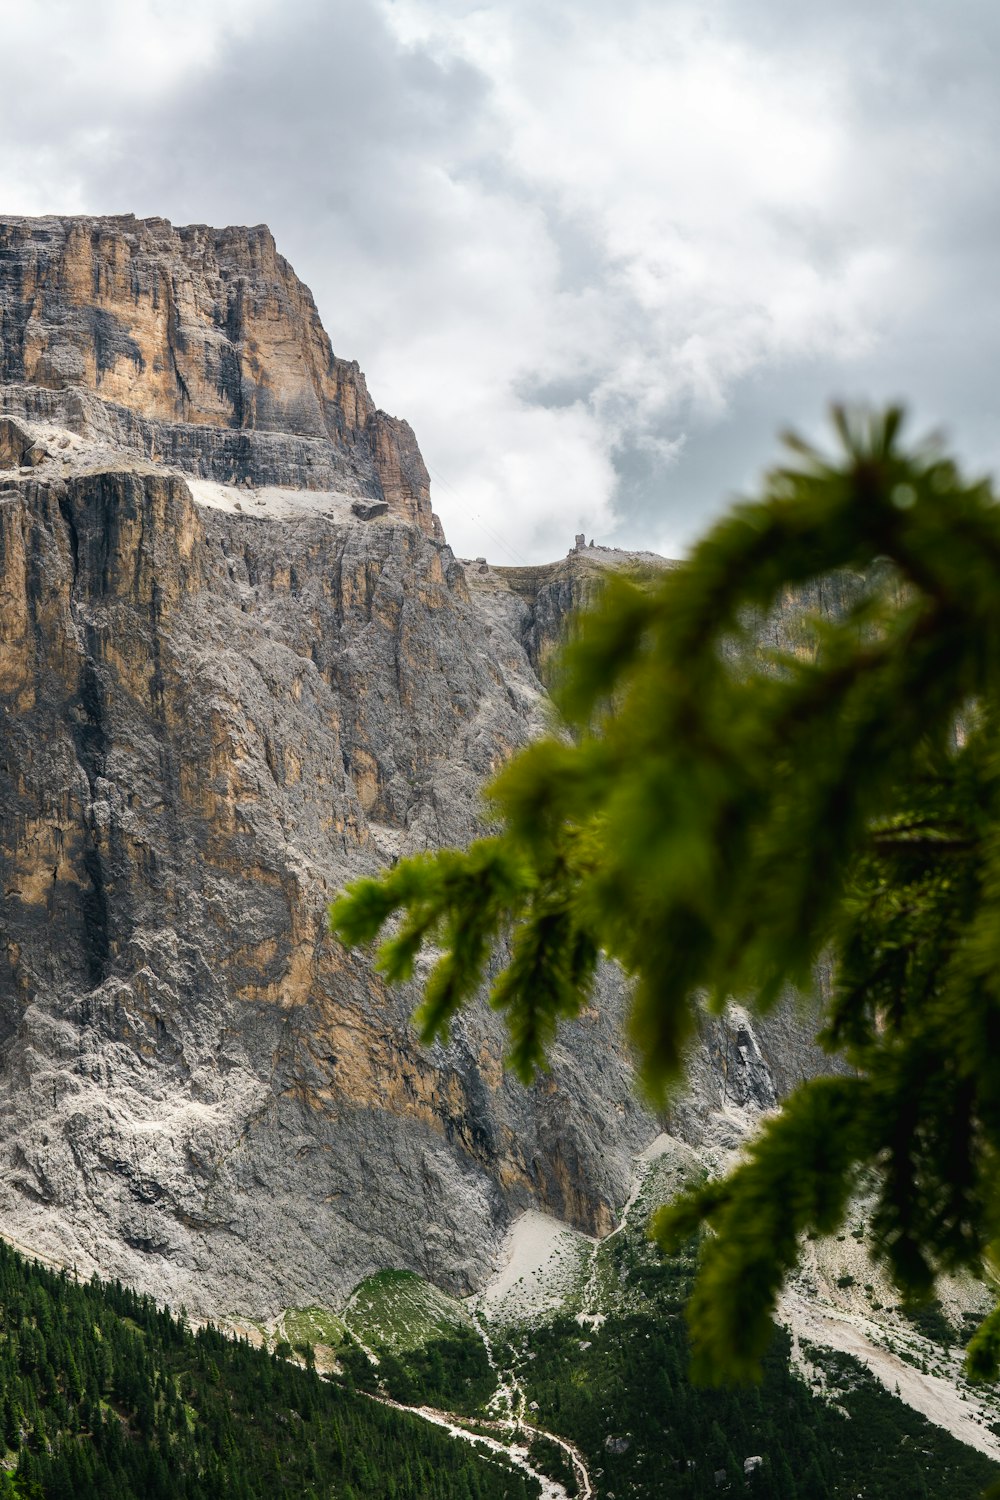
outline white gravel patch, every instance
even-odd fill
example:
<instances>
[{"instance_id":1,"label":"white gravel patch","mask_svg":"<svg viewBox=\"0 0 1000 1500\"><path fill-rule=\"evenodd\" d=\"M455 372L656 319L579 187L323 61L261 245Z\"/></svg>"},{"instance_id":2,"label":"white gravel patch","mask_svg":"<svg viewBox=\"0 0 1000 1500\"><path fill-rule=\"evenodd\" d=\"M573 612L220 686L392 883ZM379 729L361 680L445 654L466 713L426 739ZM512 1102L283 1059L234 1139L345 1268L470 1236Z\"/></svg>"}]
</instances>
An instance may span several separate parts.
<instances>
[{"instance_id":1,"label":"white gravel patch","mask_svg":"<svg viewBox=\"0 0 1000 1500\"><path fill-rule=\"evenodd\" d=\"M785 1289L777 1313L796 1341L801 1338L820 1346L855 1356L884 1387L938 1426L952 1433L956 1438L995 1459L1000 1459L1000 1442L984 1425L996 1420L996 1410L972 1391L961 1391L946 1377L920 1371L879 1344L886 1331L877 1324L813 1301L794 1289ZM956 1378L960 1378L956 1361Z\"/></svg>"},{"instance_id":2,"label":"white gravel patch","mask_svg":"<svg viewBox=\"0 0 1000 1500\"><path fill-rule=\"evenodd\" d=\"M198 479L183 475L195 503L202 506L264 519L286 520L314 516L340 521L352 520L351 504L359 497L331 491L318 491L276 487L254 487L243 485L229 485L209 480Z\"/></svg>"},{"instance_id":3,"label":"white gravel patch","mask_svg":"<svg viewBox=\"0 0 1000 1500\"><path fill-rule=\"evenodd\" d=\"M573 1229L562 1221L536 1210L527 1210L511 1227L504 1242L501 1267L478 1296L478 1309L488 1317L519 1321L558 1310L565 1294L578 1276L597 1243L595 1239Z\"/></svg>"},{"instance_id":4,"label":"white gravel patch","mask_svg":"<svg viewBox=\"0 0 1000 1500\"><path fill-rule=\"evenodd\" d=\"M566 1488L532 1466L528 1450L517 1443L506 1443L486 1435L473 1433L449 1420L448 1415L428 1407L405 1407L392 1402L401 1410L408 1411L444 1429L453 1437L476 1446L484 1447L504 1457L538 1481L541 1486L540 1500L568 1500Z\"/></svg>"}]
</instances>

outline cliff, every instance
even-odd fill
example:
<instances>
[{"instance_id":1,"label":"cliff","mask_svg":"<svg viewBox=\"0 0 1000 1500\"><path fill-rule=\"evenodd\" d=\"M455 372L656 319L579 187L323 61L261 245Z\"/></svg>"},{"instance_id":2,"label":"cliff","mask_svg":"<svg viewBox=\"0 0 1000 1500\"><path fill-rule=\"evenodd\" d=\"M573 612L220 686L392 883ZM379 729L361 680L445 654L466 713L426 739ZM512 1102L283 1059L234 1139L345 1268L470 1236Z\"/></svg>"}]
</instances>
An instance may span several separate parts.
<instances>
[{"instance_id":1,"label":"cliff","mask_svg":"<svg viewBox=\"0 0 1000 1500\"><path fill-rule=\"evenodd\" d=\"M502 1030L486 1006L472 1008L446 1048L421 1049L407 1021L416 995L386 990L364 955L346 955L325 933L326 902L345 881L425 846L465 841L478 830L480 782L544 724L545 695L536 670L600 560L585 558L532 578L457 562L432 520L425 472L409 428L375 410L357 366L334 357L312 301L263 229L221 231L129 219L0 221L0 1102L0 1231L32 1251L125 1280L204 1314L266 1317L287 1306L335 1302L372 1269L407 1265L458 1291L482 1282L511 1218L533 1204L596 1234L610 1229L627 1194L632 1157L658 1130L636 1100L621 1031L624 982L606 968L593 1007L559 1042L550 1075L526 1091L502 1073ZM709 1027L701 1085L678 1128L704 1133L718 1104L735 1097L755 1110L773 1101L775 1084L753 1034L742 1023Z\"/></svg>"},{"instance_id":2,"label":"cliff","mask_svg":"<svg viewBox=\"0 0 1000 1500\"><path fill-rule=\"evenodd\" d=\"M11 219L0 222L0 380L6 387L5 410L38 420L53 421L137 456L155 459L201 477L231 483L329 489L386 500L392 513L413 521L429 535L433 530L428 477L409 425L376 410L357 363L335 357L311 295L276 249L267 226L214 230L202 225L175 228L164 220L124 217L95 219Z\"/></svg>"}]
</instances>

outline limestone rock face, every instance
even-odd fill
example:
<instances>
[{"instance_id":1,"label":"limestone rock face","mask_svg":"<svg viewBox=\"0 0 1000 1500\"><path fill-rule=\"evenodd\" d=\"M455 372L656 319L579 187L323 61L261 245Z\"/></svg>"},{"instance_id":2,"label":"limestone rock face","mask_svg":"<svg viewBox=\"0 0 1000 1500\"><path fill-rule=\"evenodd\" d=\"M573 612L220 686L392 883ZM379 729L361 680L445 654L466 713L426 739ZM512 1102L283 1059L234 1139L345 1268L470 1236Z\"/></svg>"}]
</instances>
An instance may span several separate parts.
<instances>
[{"instance_id":1,"label":"limestone rock face","mask_svg":"<svg viewBox=\"0 0 1000 1500\"><path fill-rule=\"evenodd\" d=\"M284 1307L337 1302L362 1276L387 1265L411 1267L458 1291L485 1279L513 1216L535 1205L596 1234L610 1229L628 1190L632 1158L660 1128L637 1103L621 1028L625 985L610 966L600 976L593 1008L562 1035L549 1075L527 1091L503 1073L501 1027L486 1005L471 1008L446 1047L420 1048L407 1020L416 994L385 989L365 954L346 954L326 935L325 906L344 882L424 847L465 842L480 829L479 784L544 725L545 695L538 673L568 611L594 583L594 557L519 576L458 563L432 521L424 466L409 428L375 411L357 366L334 358L310 297L263 230L174 229L163 221L41 219L0 222L0 1110L0 1234L88 1274L97 1268L205 1315L267 1317ZM766 1047L739 1018L708 1033L698 1097L680 1126L697 1134L719 1104L766 1108L777 1088Z\"/></svg>"},{"instance_id":2,"label":"limestone rock face","mask_svg":"<svg viewBox=\"0 0 1000 1500\"><path fill-rule=\"evenodd\" d=\"M632 1098L630 1066L619 1038L622 985L609 969L594 1009L556 1051L552 1074L527 1092L503 1074L501 1028L485 1006L461 1021L448 1048L421 1049L407 1021L416 995L386 991L364 955L347 955L325 934L326 903L345 881L417 848L467 840L478 828L478 785L542 724L543 693L519 637L484 620L457 562L432 525L420 453L407 429L375 411L356 366L333 358L309 297L263 231L174 230L161 222L43 220L0 225L0 463L0 1102L0 1231L36 1252L124 1278L204 1313L266 1316L283 1306L335 1300L372 1269L403 1264L467 1290L486 1274L512 1215L538 1204L593 1232L609 1229L627 1188L630 1159L655 1128Z\"/></svg>"},{"instance_id":3,"label":"limestone rock face","mask_svg":"<svg viewBox=\"0 0 1000 1500\"><path fill-rule=\"evenodd\" d=\"M474 828L476 786L537 724L538 689L520 647L508 637L485 639L452 554L412 525L265 520L196 507L181 475L132 469L23 479L0 497L0 867L4 895L0 987L5 1166L0 1176L0 1223L20 1241L85 1267L95 1264L208 1312L264 1312L345 1292L365 1272L385 1264L411 1265L459 1287L472 1286L512 1213L534 1202L594 1231L611 1226L633 1152L650 1129L631 1097L628 1065L616 1037L621 987L607 974L601 1003L559 1050L552 1077L526 1093L502 1074L500 1028L486 1009L472 1011L447 1050L419 1048L406 1020L415 996L386 991L362 957L347 956L325 935L325 903L346 878L382 866L403 850L467 838Z\"/></svg>"},{"instance_id":4,"label":"limestone rock face","mask_svg":"<svg viewBox=\"0 0 1000 1500\"><path fill-rule=\"evenodd\" d=\"M499 613L522 643L532 665L544 683L548 681L548 665L565 638L567 627L575 614L596 604L609 571L625 570L632 576L642 577L675 565L655 554L629 552L601 546L582 546L578 544L566 557L552 564L472 568L469 583L483 607Z\"/></svg>"},{"instance_id":5,"label":"limestone rock face","mask_svg":"<svg viewBox=\"0 0 1000 1500\"><path fill-rule=\"evenodd\" d=\"M218 481L345 490L386 500L394 513L433 531L427 474L409 426L375 409L357 363L335 357L309 292L278 252L266 226L214 230L202 225L176 229L163 219L0 219L0 382L24 388L8 398L8 410L57 421L83 434L108 436L115 445Z\"/></svg>"}]
</instances>

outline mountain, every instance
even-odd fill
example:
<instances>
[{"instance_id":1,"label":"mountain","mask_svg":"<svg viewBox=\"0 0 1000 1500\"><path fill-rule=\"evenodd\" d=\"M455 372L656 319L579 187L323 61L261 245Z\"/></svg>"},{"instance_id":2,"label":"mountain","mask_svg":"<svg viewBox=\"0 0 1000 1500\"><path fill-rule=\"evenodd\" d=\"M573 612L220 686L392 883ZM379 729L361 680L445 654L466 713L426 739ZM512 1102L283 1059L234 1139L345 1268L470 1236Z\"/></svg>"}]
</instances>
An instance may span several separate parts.
<instances>
[{"instance_id":1,"label":"mountain","mask_svg":"<svg viewBox=\"0 0 1000 1500\"><path fill-rule=\"evenodd\" d=\"M122 1500L270 1500L275 1494L326 1500L533 1500L542 1488L528 1457L454 1439L439 1427L317 1375L307 1345L293 1360L291 1348L274 1355L208 1327L196 1329L119 1284L81 1283L24 1260L0 1243L0 1496L5 1500Z\"/></svg>"},{"instance_id":2,"label":"mountain","mask_svg":"<svg viewBox=\"0 0 1000 1500\"><path fill-rule=\"evenodd\" d=\"M285 1306L335 1299L380 1265L405 1264L466 1290L482 1277L512 1216L537 1203L590 1230L610 1229L627 1187L630 1158L654 1129L632 1095L630 1066L619 1036L621 984L607 973L598 1004L557 1052L552 1075L528 1093L503 1075L501 1027L483 1007L470 1012L447 1049L422 1050L407 1023L414 996L386 990L365 959L347 955L325 934L325 904L344 881L421 847L465 840L479 827L478 785L544 722L544 696L524 645L531 607L511 592L473 590L430 513L425 471L409 428L374 408L357 365L334 357L310 296L262 229L183 229L127 218L8 220L0 224L1 372L0 609L0 1097L5 1114L0 1222L11 1239L88 1272L98 1269L206 1313L272 1314Z\"/></svg>"},{"instance_id":3,"label":"mountain","mask_svg":"<svg viewBox=\"0 0 1000 1500\"><path fill-rule=\"evenodd\" d=\"M324 489L385 502L428 534L434 530L427 475L410 427L375 409L358 365L335 357L310 293L279 254L267 226L220 230L129 217L104 219L0 220L0 371L6 411L89 434L119 456L147 457L226 484L263 484Z\"/></svg>"},{"instance_id":4,"label":"mountain","mask_svg":"<svg viewBox=\"0 0 1000 1500\"><path fill-rule=\"evenodd\" d=\"M589 1010L559 1036L550 1073L526 1090L503 1073L504 1029L484 1003L457 1021L448 1047L421 1048L408 1021L417 989L387 990L366 955L345 953L326 933L326 904L345 882L420 849L464 843L484 828L479 788L508 755L546 727L552 656L574 611L593 599L607 570L664 567L663 560L583 543L549 566L505 569L455 558L432 511L427 473L410 427L376 408L357 364L335 356L311 298L263 228L175 228L159 218L0 218L0 1102L0 1237L79 1275L121 1279L93 1318L155 1324L150 1297L283 1345L315 1341L360 1385L466 1412L485 1434L518 1403L563 1443L532 1437L532 1464L554 1471L552 1494L573 1493L572 1451L602 1495L660 1493L648 1476L670 1471L670 1493L712 1493L717 1480L784 1496L865 1494L971 1493L1000 1451L1000 1406L962 1384L956 1351L983 1289L951 1287L918 1329L863 1250L865 1203L855 1205L850 1234L811 1246L781 1309L793 1338L776 1351L768 1376L784 1425L752 1402L711 1404L685 1386L679 1305L690 1261L658 1267L643 1237L645 1214L688 1177L725 1166L757 1122L799 1079L829 1066L800 1007L705 1020L686 1095L655 1120L639 1103L622 1028L628 981L606 964ZM74 1406L71 1364L53 1352L41 1424L25 1425L18 1493L32 1493L35 1454L70 1463L79 1432L117 1447L118 1426ZM801 610L841 611L853 582L836 577L759 624L763 645L795 645ZM107 1370L97 1401L111 1402L131 1442L129 1465L158 1464L174 1438L145 1440L138 1391L118 1392ZM29 1297L84 1304L7 1260L6 1298ZM211 1349L235 1398L268 1362L222 1354ZM158 1420L177 1405L159 1351L146 1371ZM890 1408L893 1388L979 1457ZM340 1455L309 1448L334 1493L341 1493ZM429 1447L398 1460L417 1494ZM683 1421L649 1420L666 1387ZM288 1415L279 1403L263 1444L269 1460ZM833 1405L820 1414L789 1360ZM207 1472L193 1418L191 1474ZM223 1418L205 1393L209 1442ZM210 1337L184 1360L206 1366ZM251 1441L236 1468L260 1467Z\"/></svg>"},{"instance_id":5,"label":"mountain","mask_svg":"<svg viewBox=\"0 0 1000 1500\"><path fill-rule=\"evenodd\" d=\"M420 848L465 842L483 826L478 787L546 722L546 663L571 611L592 595L605 568L657 562L581 544L550 567L501 570L455 559L430 508L427 475L410 427L375 408L357 364L335 357L312 300L263 227L215 229L124 218L0 219L0 1108L0 1228L12 1241L89 1275L94 1269L205 1315L272 1319L289 1307L336 1306L362 1278L386 1266L407 1267L458 1293L480 1286L498 1261L503 1234L525 1208L540 1208L593 1235L611 1230L628 1192L633 1159L661 1128L638 1103L621 1026L627 985L610 965L601 973L593 1006L553 1048L551 1073L527 1091L503 1074L503 1029L485 1005L471 1008L446 1047L420 1048L407 1021L416 993L386 989L366 957L344 953L326 934L326 903L346 881ZM737 1013L707 1024L693 1089L668 1121L686 1139L730 1142L799 1075L825 1065L792 1015L759 1026Z\"/></svg>"}]
</instances>

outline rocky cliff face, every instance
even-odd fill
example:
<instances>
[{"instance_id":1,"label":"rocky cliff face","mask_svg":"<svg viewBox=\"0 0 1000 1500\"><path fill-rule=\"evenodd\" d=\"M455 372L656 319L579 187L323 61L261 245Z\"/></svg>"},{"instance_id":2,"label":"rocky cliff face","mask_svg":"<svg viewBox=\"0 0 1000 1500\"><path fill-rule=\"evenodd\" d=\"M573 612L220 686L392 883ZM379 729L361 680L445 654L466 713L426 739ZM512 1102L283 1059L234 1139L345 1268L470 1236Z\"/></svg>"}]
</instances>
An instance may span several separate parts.
<instances>
[{"instance_id":1,"label":"rocky cliff face","mask_svg":"<svg viewBox=\"0 0 1000 1500\"><path fill-rule=\"evenodd\" d=\"M261 229L219 231L120 219L0 221L0 910L0 1232L36 1252L125 1279L201 1313L265 1317L285 1306L335 1302L366 1273L386 1265L410 1266L459 1291L481 1281L513 1216L533 1204L595 1233L610 1228L627 1191L632 1157L658 1129L636 1102L620 1029L624 986L609 968L591 1010L562 1038L549 1077L526 1091L503 1075L501 1030L486 1006L469 1011L447 1048L421 1049L407 1024L414 994L386 991L364 957L345 954L325 934L325 904L345 881L417 848L467 840L477 829L479 783L543 724L544 694L536 670L594 559L533 580L458 563L431 519L425 472L408 427L375 411L357 366L333 357L309 295ZM683 1125L696 1133L734 1090L754 1109L774 1100L774 1080L755 1038L739 1020L709 1028L700 1092Z\"/></svg>"},{"instance_id":2,"label":"rocky cliff face","mask_svg":"<svg viewBox=\"0 0 1000 1500\"><path fill-rule=\"evenodd\" d=\"M123 450L223 482L333 489L384 499L392 512L432 532L428 477L409 426L375 409L358 365L335 357L310 293L279 254L267 226L221 230L125 217L108 219L17 219L0 222L0 380L7 386L6 409L27 417L57 422Z\"/></svg>"},{"instance_id":3,"label":"rocky cliff face","mask_svg":"<svg viewBox=\"0 0 1000 1500\"><path fill-rule=\"evenodd\" d=\"M564 558L550 564L490 568L482 558L469 565L468 573L470 586L484 608L497 610L521 643L536 674L547 684L550 664L576 612L595 605L609 570L625 570L631 575L651 574L674 565L656 554L628 552L615 548L581 544L581 538Z\"/></svg>"}]
</instances>

